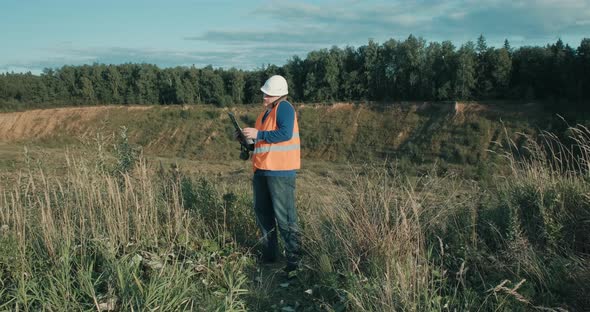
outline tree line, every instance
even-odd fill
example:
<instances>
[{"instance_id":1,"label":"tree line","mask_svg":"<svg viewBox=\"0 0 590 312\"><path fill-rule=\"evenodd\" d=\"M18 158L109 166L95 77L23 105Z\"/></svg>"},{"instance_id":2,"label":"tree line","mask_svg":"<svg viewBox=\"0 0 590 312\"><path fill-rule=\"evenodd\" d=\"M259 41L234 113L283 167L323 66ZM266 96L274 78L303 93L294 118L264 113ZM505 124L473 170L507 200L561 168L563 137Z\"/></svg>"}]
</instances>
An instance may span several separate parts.
<instances>
[{"instance_id":1,"label":"tree line","mask_svg":"<svg viewBox=\"0 0 590 312\"><path fill-rule=\"evenodd\" d=\"M411 35L404 41L391 39L381 44L370 39L366 46L323 49L310 52L305 59L294 56L282 66L270 65L254 70L187 67L162 68L149 64L137 64L64 66L58 69L46 68L39 76L28 73L0 73L0 108L8 109L18 107L37 106L112 104L191 104L203 103L224 106L236 103L258 103L262 100L259 88L268 77L279 73L288 79L291 99L298 102L423 100L428 101L463 100L544 100L560 105L578 105L590 99L590 38L584 38L576 49L560 41L543 47L529 46L512 49L507 39L501 48L489 47L483 34L475 42L469 41L458 48L449 41L427 43L424 39Z\"/></svg>"}]
</instances>

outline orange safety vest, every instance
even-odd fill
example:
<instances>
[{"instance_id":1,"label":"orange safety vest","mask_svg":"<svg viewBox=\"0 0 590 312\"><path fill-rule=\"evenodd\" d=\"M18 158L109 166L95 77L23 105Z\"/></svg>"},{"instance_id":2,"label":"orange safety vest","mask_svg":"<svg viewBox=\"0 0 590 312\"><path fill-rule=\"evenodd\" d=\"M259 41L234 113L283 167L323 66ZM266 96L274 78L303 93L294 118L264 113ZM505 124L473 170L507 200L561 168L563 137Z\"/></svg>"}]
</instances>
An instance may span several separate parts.
<instances>
[{"instance_id":1,"label":"orange safety vest","mask_svg":"<svg viewBox=\"0 0 590 312\"><path fill-rule=\"evenodd\" d=\"M294 170L300 168L300 145L299 130L297 118L297 113L295 115L293 134L290 140L277 143L269 143L263 140L256 141L252 159L253 161L253 170L259 169L268 170ZM277 130L276 117L278 106L284 102L284 105L291 105L288 101L281 101L279 104L275 105L269 113L264 122L262 122L265 112L263 112L258 116L255 126L258 131L270 131Z\"/></svg>"}]
</instances>

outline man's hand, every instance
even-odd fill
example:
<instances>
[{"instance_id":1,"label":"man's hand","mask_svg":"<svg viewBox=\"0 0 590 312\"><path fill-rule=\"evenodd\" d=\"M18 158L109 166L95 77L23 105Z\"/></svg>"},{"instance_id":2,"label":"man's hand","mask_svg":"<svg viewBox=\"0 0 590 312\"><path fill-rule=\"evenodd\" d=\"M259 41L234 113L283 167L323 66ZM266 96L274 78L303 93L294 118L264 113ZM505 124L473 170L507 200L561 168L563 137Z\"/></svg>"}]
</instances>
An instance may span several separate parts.
<instances>
[{"instance_id":1,"label":"man's hand","mask_svg":"<svg viewBox=\"0 0 590 312\"><path fill-rule=\"evenodd\" d=\"M244 128L242 131L246 138L249 139L257 139L258 130L254 128Z\"/></svg>"}]
</instances>

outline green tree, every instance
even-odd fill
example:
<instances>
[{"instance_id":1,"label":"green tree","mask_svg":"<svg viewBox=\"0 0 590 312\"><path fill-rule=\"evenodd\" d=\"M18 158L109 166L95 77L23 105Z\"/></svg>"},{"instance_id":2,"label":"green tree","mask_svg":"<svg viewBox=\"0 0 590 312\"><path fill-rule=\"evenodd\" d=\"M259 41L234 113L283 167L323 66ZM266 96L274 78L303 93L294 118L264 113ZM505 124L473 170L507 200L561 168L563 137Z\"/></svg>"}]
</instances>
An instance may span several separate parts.
<instances>
[{"instance_id":1,"label":"green tree","mask_svg":"<svg viewBox=\"0 0 590 312\"><path fill-rule=\"evenodd\" d=\"M109 65L104 72L104 75L103 75L112 103L120 104L124 103L123 96L124 91L123 80L118 67L114 65Z\"/></svg>"},{"instance_id":2,"label":"green tree","mask_svg":"<svg viewBox=\"0 0 590 312\"><path fill-rule=\"evenodd\" d=\"M504 41L503 48L509 53L513 52L512 51L510 44L508 40L509 39L505 39Z\"/></svg>"},{"instance_id":3,"label":"green tree","mask_svg":"<svg viewBox=\"0 0 590 312\"><path fill-rule=\"evenodd\" d=\"M359 51L364 62L364 74L366 78L367 86L367 98L371 100L378 100L382 98L382 94L384 90L385 74L380 46L371 39L366 46L361 47Z\"/></svg>"},{"instance_id":4,"label":"green tree","mask_svg":"<svg viewBox=\"0 0 590 312\"><path fill-rule=\"evenodd\" d=\"M316 102L320 99L319 98L317 87L317 81L316 76L314 71L307 71L306 76L304 88L304 101L309 102Z\"/></svg>"},{"instance_id":5,"label":"green tree","mask_svg":"<svg viewBox=\"0 0 590 312\"><path fill-rule=\"evenodd\" d=\"M587 74L590 73L590 38L583 38L576 52L577 58L577 62L576 66L577 70L576 81L578 98L581 103L583 99L587 100L590 99L590 75Z\"/></svg>"},{"instance_id":6,"label":"green tree","mask_svg":"<svg viewBox=\"0 0 590 312\"><path fill-rule=\"evenodd\" d=\"M62 95L57 93L59 89L60 82L56 76L56 70L49 68L44 68L42 72L40 77L47 90L47 98L43 101L51 102L53 105ZM2 90L1 84L0 86L0 90ZM0 97L1 99L1 94Z\"/></svg>"},{"instance_id":7,"label":"green tree","mask_svg":"<svg viewBox=\"0 0 590 312\"><path fill-rule=\"evenodd\" d=\"M106 66L103 64L98 64L96 63L89 67L89 78L92 83L96 97L96 104L109 104L113 103L112 93L109 89L107 80L105 78Z\"/></svg>"},{"instance_id":8,"label":"green tree","mask_svg":"<svg viewBox=\"0 0 590 312\"><path fill-rule=\"evenodd\" d=\"M334 45L329 51L328 55L327 55L321 60L325 63L323 65L325 69L325 77L324 75L325 84L329 98L333 100L341 99L339 89L341 82L340 78L341 78L340 72L342 67L343 57L343 51Z\"/></svg>"},{"instance_id":9,"label":"green tree","mask_svg":"<svg viewBox=\"0 0 590 312\"><path fill-rule=\"evenodd\" d=\"M384 97L391 100L401 98L399 82L400 82L400 71L403 70L399 67L402 65L398 57L399 49L399 43L395 39L391 39L382 44L382 55L385 84L386 85Z\"/></svg>"},{"instance_id":10,"label":"green tree","mask_svg":"<svg viewBox=\"0 0 590 312\"><path fill-rule=\"evenodd\" d=\"M293 100L298 101L303 101L304 95L304 80L305 76L303 60L296 55L287 61L287 63L284 67L286 74L286 78L288 82L289 86L289 90L290 96Z\"/></svg>"},{"instance_id":11,"label":"green tree","mask_svg":"<svg viewBox=\"0 0 590 312\"><path fill-rule=\"evenodd\" d=\"M79 87L79 93L83 103L88 104L96 104L96 99L94 89L91 81L88 77L82 76L79 79L78 83Z\"/></svg>"},{"instance_id":12,"label":"green tree","mask_svg":"<svg viewBox=\"0 0 590 312\"><path fill-rule=\"evenodd\" d=\"M449 41L443 41L439 48L436 46L432 48L433 58L434 58L432 68L434 79L433 88L433 98L437 100L447 100L453 98L453 89L454 77L456 73L456 54L454 45Z\"/></svg>"},{"instance_id":13,"label":"green tree","mask_svg":"<svg viewBox=\"0 0 590 312\"><path fill-rule=\"evenodd\" d=\"M522 47L513 53L512 57L513 61L513 70L511 87L514 98L529 100L540 98L544 98L548 94L547 89L547 82L548 71L546 65L549 61L550 56L548 51L544 48L538 47Z\"/></svg>"},{"instance_id":14,"label":"green tree","mask_svg":"<svg viewBox=\"0 0 590 312\"><path fill-rule=\"evenodd\" d=\"M339 94L341 94L343 99L352 100L358 100L366 98L367 90L368 89L367 84L366 77L364 74L364 63L360 52L349 46L343 50L342 68L340 72L340 78L341 82Z\"/></svg>"},{"instance_id":15,"label":"green tree","mask_svg":"<svg viewBox=\"0 0 590 312\"><path fill-rule=\"evenodd\" d=\"M205 103L212 104L218 106L224 106L228 104L225 97L226 95L224 82L220 74L214 70L213 70L212 66L207 66L201 70L200 77L199 77L202 100Z\"/></svg>"},{"instance_id":16,"label":"green tree","mask_svg":"<svg viewBox=\"0 0 590 312\"><path fill-rule=\"evenodd\" d=\"M424 50L425 42L422 38L417 38L411 35L398 46L397 52L395 58L397 63L399 92L402 99L414 99L418 98L421 92L419 90L422 65L424 61Z\"/></svg>"},{"instance_id":17,"label":"green tree","mask_svg":"<svg viewBox=\"0 0 590 312\"><path fill-rule=\"evenodd\" d=\"M157 66L148 64L142 64L134 67L134 78L135 78L133 88L137 97L139 104L155 104L159 103L159 97L157 85L157 75L160 70L159 70Z\"/></svg>"},{"instance_id":18,"label":"green tree","mask_svg":"<svg viewBox=\"0 0 590 312\"><path fill-rule=\"evenodd\" d=\"M50 94L50 88L45 84L45 80L40 77L34 77L31 82L33 87L31 91L30 97L30 101L34 103L41 104L42 106L46 106L48 101L51 99Z\"/></svg>"},{"instance_id":19,"label":"green tree","mask_svg":"<svg viewBox=\"0 0 590 312\"><path fill-rule=\"evenodd\" d=\"M575 52L569 45L565 45L561 39L558 39L556 43L548 47L548 60L549 64L546 65L546 76L544 76L546 82L547 94L546 96L557 101L565 100L571 97L575 89L575 82L572 78L572 73L575 72L574 65Z\"/></svg>"},{"instance_id":20,"label":"green tree","mask_svg":"<svg viewBox=\"0 0 590 312\"><path fill-rule=\"evenodd\" d=\"M333 100L338 98L340 79L340 74L341 52L336 47L331 50L323 49L317 51L313 51L309 53L305 61L306 75L306 83L304 89L304 98L309 101L317 102Z\"/></svg>"},{"instance_id":21,"label":"green tree","mask_svg":"<svg viewBox=\"0 0 590 312\"><path fill-rule=\"evenodd\" d=\"M246 82L245 80L244 73L240 70L235 69L234 67L229 70L224 72L223 79L225 84L226 94L228 94L230 102L236 104L240 104L244 103L244 91Z\"/></svg>"},{"instance_id":22,"label":"green tree","mask_svg":"<svg viewBox=\"0 0 590 312\"><path fill-rule=\"evenodd\" d=\"M76 79L76 71L75 67L71 66L63 66L59 71L58 75L57 75L63 86L65 98L62 99L66 102L72 102L76 95L77 90Z\"/></svg>"},{"instance_id":23,"label":"green tree","mask_svg":"<svg viewBox=\"0 0 590 312\"><path fill-rule=\"evenodd\" d=\"M184 91L185 97L185 103L192 104L200 103L200 97L199 74L199 70L193 66L183 71L182 79L182 83Z\"/></svg>"},{"instance_id":24,"label":"green tree","mask_svg":"<svg viewBox=\"0 0 590 312\"><path fill-rule=\"evenodd\" d=\"M485 38L482 33L478 38L476 48L477 57L476 74L476 82L477 80L476 90L475 94L477 98L482 99L488 98L492 94L493 88L493 84L491 75L492 67L491 63L494 51L494 48L488 48Z\"/></svg>"},{"instance_id":25,"label":"green tree","mask_svg":"<svg viewBox=\"0 0 590 312\"><path fill-rule=\"evenodd\" d=\"M263 72L259 71L253 71L246 74L245 91L244 90L245 103L252 104L258 104L262 102L262 95L260 89L265 80L263 76Z\"/></svg>"},{"instance_id":26,"label":"green tree","mask_svg":"<svg viewBox=\"0 0 590 312\"><path fill-rule=\"evenodd\" d=\"M424 60L422 63L422 76L420 84L420 97L426 100L433 100L437 98L437 72L435 71L437 60L441 56L442 52L441 44L435 42L431 42L424 50Z\"/></svg>"},{"instance_id":27,"label":"green tree","mask_svg":"<svg viewBox=\"0 0 590 312\"><path fill-rule=\"evenodd\" d=\"M510 83L510 79L512 67L512 61L509 52L505 48L501 48L493 51L492 56L490 60L491 74L491 79L492 77L494 88L493 86L494 94L495 98L503 98L507 97L508 89Z\"/></svg>"},{"instance_id":28,"label":"green tree","mask_svg":"<svg viewBox=\"0 0 590 312\"><path fill-rule=\"evenodd\" d=\"M157 74L157 88L159 97L158 102L161 104L169 104L180 103L178 99L176 85L177 87L177 80L178 78L175 72L171 69L162 69Z\"/></svg>"},{"instance_id":29,"label":"green tree","mask_svg":"<svg viewBox=\"0 0 590 312\"><path fill-rule=\"evenodd\" d=\"M475 48L473 42L469 41L460 48L457 54L456 72L454 93L455 99L462 100L472 99L473 91L476 85L476 57Z\"/></svg>"}]
</instances>

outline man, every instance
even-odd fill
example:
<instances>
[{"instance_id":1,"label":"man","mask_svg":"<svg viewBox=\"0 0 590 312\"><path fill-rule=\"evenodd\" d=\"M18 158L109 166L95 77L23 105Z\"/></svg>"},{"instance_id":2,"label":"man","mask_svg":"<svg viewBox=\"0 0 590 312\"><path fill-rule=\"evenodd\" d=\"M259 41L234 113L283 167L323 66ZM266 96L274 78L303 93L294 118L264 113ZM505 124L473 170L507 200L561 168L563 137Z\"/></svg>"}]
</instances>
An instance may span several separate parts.
<instances>
[{"instance_id":1,"label":"man","mask_svg":"<svg viewBox=\"0 0 590 312\"><path fill-rule=\"evenodd\" d=\"M295 109L286 99L288 92L287 81L281 75L276 75L269 78L261 88L263 94L263 104L266 109L258 117L254 128L243 128L244 137L256 140L252 158L254 174L253 179L254 203L254 209L258 225L262 234L261 240L263 249L262 260L267 263L276 261L279 253L278 246L277 225L284 242L287 261L286 271L290 272L298 268L301 256L300 235L295 205L295 188L296 170L300 168L300 150L299 129Z\"/></svg>"}]
</instances>

